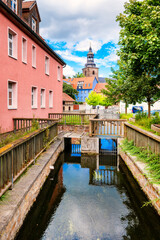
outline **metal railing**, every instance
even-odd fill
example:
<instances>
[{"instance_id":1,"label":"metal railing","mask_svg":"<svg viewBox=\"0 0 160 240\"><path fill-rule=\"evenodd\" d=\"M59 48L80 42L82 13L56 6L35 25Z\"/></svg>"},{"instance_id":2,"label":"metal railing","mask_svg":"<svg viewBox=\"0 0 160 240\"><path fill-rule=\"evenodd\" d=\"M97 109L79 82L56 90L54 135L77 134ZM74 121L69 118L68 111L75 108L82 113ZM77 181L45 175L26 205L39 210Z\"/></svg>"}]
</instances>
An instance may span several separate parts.
<instances>
[{"instance_id":1,"label":"metal railing","mask_svg":"<svg viewBox=\"0 0 160 240\"><path fill-rule=\"evenodd\" d=\"M90 118L93 118L97 116L97 114L93 114L77 113L49 113L48 117L50 118L48 119L52 119L56 120L56 118L59 122L59 124L78 125L89 125L89 122Z\"/></svg>"},{"instance_id":2,"label":"metal railing","mask_svg":"<svg viewBox=\"0 0 160 240\"><path fill-rule=\"evenodd\" d=\"M52 123L56 121L54 119L42 118L36 118L38 119L34 118L13 118L14 124L14 132L21 130L26 131L27 131L31 130L32 126L36 124L41 128L46 127L52 124L54 124Z\"/></svg>"},{"instance_id":3,"label":"metal railing","mask_svg":"<svg viewBox=\"0 0 160 240\"><path fill-rule=\"evenodd\" d=\"M101 135L108 136L119 137L123 137L124 135L124 122L128 121L124 119L91 119L90 118L90 123L89 132L90 136Z\"/></svg>"},{"instance_id":4,"label":"metal railing","mask_svg":"<svg viewBox=\"0 0 160 240\"><path fill-rule=\"evenodd\" d=\"M31 133L21 139L20 139L14 143L9 144L4 147L0 148L0 198L8 188L13 187L13 184L16 180L27 168L29 166L33 163L34 163L36 158L41 154L49 143L53 141L53 139L57 136L58 130L58 122L54 123L48 127L40 130L33 133Z\"/></svg>"}]
</instances>

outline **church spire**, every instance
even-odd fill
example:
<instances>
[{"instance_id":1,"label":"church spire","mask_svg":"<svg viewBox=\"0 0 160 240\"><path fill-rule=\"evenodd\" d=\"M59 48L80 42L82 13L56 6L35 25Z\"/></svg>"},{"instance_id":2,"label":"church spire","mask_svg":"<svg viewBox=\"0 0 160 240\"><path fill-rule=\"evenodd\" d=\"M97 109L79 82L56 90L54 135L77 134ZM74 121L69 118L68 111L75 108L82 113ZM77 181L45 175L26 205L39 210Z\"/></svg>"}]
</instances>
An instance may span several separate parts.
<instances>
[{"instance_id":1,"label":"church spire","mask_svg":"<svg viewBox=\"0 0 160 240\"><path fill-rule=\"evenodd\" d=\"M94 55L92 51L91 42L90 44L89 51L87 55L87 64L86 62L85 67L96 67L96 64L94 62Z\"/></svg>"},{"instance_id":2,"label":"church spire","mask_svg":"<svg viewBox=\"0 0 160 240\"><path fill-rule=\"evenodd\" d=\"M94 54L92 50L91 44L90 42L89 51L87 55L87 63L86 63L84 68L82 69L83 71L84 76L89 77L96 77L98 81L98 78L99 68L97 68L95 63L94 62Z\"/></svg>"}]
</instances>

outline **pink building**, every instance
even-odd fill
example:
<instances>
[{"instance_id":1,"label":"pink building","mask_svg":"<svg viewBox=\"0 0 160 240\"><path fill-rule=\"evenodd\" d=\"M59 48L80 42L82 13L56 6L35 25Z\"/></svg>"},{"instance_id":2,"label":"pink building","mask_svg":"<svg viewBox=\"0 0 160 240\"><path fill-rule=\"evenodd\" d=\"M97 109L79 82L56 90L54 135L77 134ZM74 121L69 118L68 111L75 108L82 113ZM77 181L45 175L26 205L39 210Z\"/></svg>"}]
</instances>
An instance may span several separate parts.
<instances>
[{"instance_id":1,"label":"pink building","mask_svg":"<svg viewBox=\"0 0 160 240\"><path fill-rule=\"evenodd\" d=\"M63 67L65 64L63 60L49 47L38 33L39 31L39 22L41 21L36 2L34 1L25 2L21 0L0 0L0 31L1 35L0 40L0 132L4 132L13 130L13 118L31 118L34 116L37 118L47 118L49 113L55 112L59 113L62 112L62 101Z\"/></svg>"}]
</instances>

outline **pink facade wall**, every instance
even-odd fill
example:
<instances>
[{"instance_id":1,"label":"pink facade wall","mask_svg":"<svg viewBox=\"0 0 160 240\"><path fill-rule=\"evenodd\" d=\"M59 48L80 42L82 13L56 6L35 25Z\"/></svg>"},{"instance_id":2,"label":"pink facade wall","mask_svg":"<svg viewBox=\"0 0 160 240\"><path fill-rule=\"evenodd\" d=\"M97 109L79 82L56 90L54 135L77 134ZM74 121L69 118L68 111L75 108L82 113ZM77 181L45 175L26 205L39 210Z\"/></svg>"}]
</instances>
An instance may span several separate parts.
<instances>
[{"instance_id":1,"label":"pink facade wall","mask_svg":"<svg viewBox=\"0 0 160 240\"><path fill-rule=\"evenodd\" d=\"M10 131L13 130L13 122L12 118L31 118L34 116L37 118L47 118L49 113L55 112L62 113L62 85L63 67L52 57L48 54L28 36L25 34L17 27L4 16L0 12L0 31L1 35L0 40L0 132ZM17 109L8 109L8 80L17 82ZM17 33L17 59L12 59L14 58L8 56L8 28L10 28ZM38 102L37 109L32 109L31 104L31 86L36 86L38 90L37 100ZM22 36L27 40L27 64L22 63ZM46 97L46 101L45 108L42 109L40 105L40 94L41 88L45 88ZM32 45L36 46L36 69L32 67ZM45 56L49 56L49 68L50 72L49 76L45 74ZM49 90L53 90L53 108L49 108ZM60 81L57 80L58 66L60 66L61 72L61 77Z\"/></svg>"}]
</instances>

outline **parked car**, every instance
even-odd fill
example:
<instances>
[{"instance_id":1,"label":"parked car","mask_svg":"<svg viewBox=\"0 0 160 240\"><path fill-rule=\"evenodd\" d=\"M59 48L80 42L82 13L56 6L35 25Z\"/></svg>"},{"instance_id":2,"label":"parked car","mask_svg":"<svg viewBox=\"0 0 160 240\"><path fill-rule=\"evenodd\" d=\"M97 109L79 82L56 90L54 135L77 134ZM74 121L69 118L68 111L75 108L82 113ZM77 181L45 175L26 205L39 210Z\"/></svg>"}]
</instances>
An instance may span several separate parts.
<instances>
[{"instance_id":1,"label":"parked car","mask_svg":"<svg viewBox=\"0 0 160 240\"><path fill-rule=\"evenodd\" d=\"M132 109L132 113L143 112L143 107L141 106L133 106Z\"/></svg>"}]
</instances>

